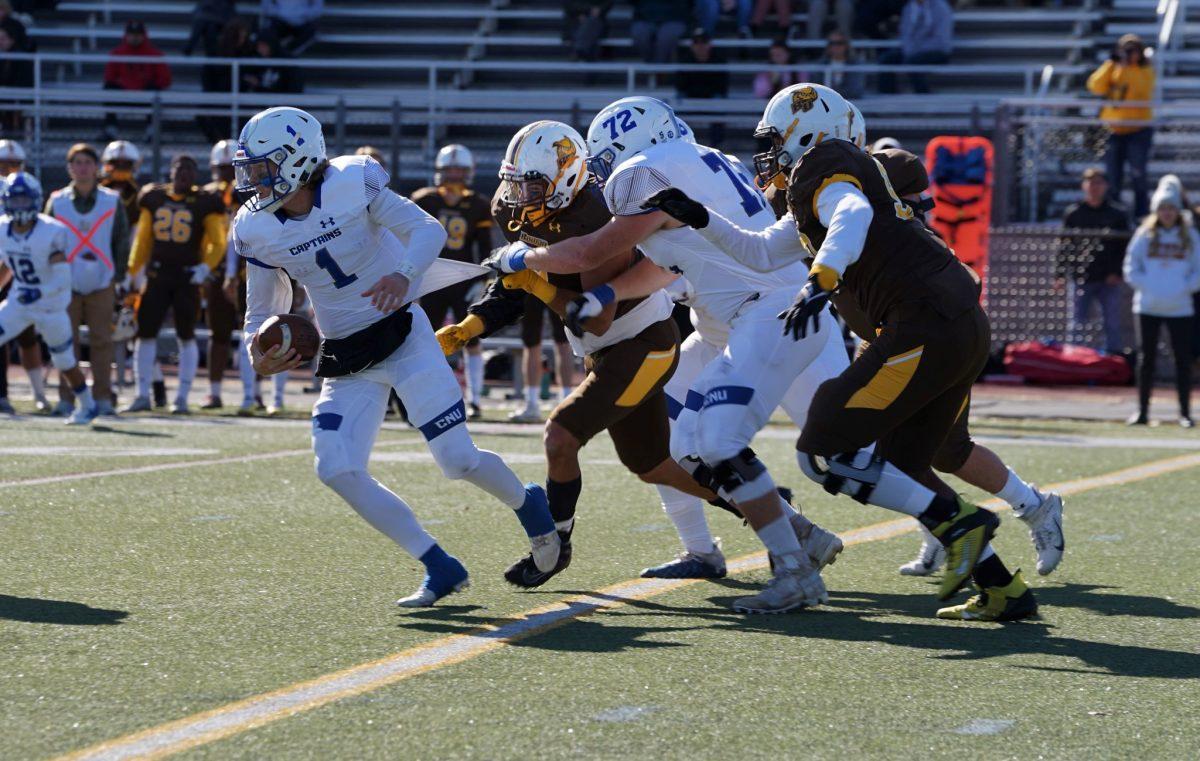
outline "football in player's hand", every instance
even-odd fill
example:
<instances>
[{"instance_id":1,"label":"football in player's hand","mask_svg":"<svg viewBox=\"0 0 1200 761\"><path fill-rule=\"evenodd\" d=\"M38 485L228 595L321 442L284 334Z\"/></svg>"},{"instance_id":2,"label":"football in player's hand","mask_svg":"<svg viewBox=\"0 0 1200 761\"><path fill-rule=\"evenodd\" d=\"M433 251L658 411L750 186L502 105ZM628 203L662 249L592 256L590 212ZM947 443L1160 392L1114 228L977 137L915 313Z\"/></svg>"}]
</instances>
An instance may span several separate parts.
<instances>
[{"instance_id":1,"label":"football in player's hand","mask_svg":"<svg viewBox=\"0 0 1200 761\"><path fill-rule=\"evenodd\" d=\"M256 335L256 345L259 352L264 353L273 346L279 345L281 355L294 347L302 360L309 360L316 356L320 343L320 337L315 325L303 316L292 314L283 314L270 317L262 325Z\"/></svg>"}]
</instances>

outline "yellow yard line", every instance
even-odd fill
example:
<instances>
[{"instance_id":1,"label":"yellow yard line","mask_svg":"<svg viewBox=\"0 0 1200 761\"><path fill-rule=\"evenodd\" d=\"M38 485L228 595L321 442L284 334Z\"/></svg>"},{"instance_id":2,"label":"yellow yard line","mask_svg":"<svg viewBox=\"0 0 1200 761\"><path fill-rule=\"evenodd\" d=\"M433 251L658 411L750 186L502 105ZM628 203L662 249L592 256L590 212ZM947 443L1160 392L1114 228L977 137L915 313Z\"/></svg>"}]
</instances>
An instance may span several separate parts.
<instances>
[{"instance_id":1,"label":"yellow yard line","mask_svg":"<svg viewBox=\"0 0 1200 761\"><path fill-rule=\"evenodd\" d=\"M369 662L274 690L104 742L60 757L64 759L149 759L162 757L216 741L349 697L360 695L426 672L466 661L594 612L610 609L680 589L700 580L638 579L616 584L523 612L520 620L502 625L487 625L471 632L452 635ZM1160 460L1099 475L1050 485L1045 488L1068 495L1150 479L1200 465L1200 452ZM841 535L846 546L889 539L916 530L917 523L908 517L870 525ZM735 558L728 565L729 573L740 573L766 566L766 553L759 552ZM982 504L1001 511L1007 506L995 499Z\"/></svg>"}]
</instances>

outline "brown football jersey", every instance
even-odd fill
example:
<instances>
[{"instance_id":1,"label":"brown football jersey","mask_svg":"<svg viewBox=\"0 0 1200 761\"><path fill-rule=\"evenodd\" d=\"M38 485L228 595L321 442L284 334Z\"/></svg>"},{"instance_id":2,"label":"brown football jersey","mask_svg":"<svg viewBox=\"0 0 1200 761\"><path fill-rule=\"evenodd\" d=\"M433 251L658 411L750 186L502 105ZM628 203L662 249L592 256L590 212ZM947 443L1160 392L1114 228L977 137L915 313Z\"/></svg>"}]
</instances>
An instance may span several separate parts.
<instances>
[{"instance_id":1,"label":"brown football jersey","mask_svg":"<svg viewBox=\"0 0 1200 761\"><path fill-rule=\"evenodd\" d=\"M201 243L205 235L204 219L211 214L225 214L225 205L220 196L194 188L191 192L180 198L175 198L170 192L170 184L150 184L143 188L138 199L139 207L148 211L152 221L153 245L150 255L151 260L180 267L193 266L202 261Z\"/></svg>"},{"instance_id":2,"label":"brown football jersey","mask_svg":"<svg viewBox=\"0 0 1200 761\"><path fill-rule=\"evenodd\" d=\"M447 240L440 257L472 263L479 263L491 250L491 239L492 217L487 201L476 193L468 190L451 206L437 187L430 186L417 190L410 199L427 213L437 219L447 231Z\"/></svg>"},{"instance_id":3,"label":"brown football jersey","mask_svg":"<svg viewBox=\"0 0 1200 761\"><path fill-rule=\"evenodd\" d=\"M230 183L218 181L213 181L203 186L201 191L219 196L226 211L231 220L241 206L241 200L236 192L234 183Z\"/></svg>"},{"instance_id":4,"label":"brown football jersey","mask_svg":"<svg viewBox=\"0 0 1200 761\"><path fill-rule=\"evenodd\" d=\"M873 214L861 255L842 275L842 286L862 307L873 324L882 324L891 309L902 302L925 301L943 317L953 318L976 306L979 298L979 281L967 273L943 241L929 231L897 195L886 172L878 160L845 140L831 140L819 144L804 154L791 173L787 193L787 203L801 234L807 236L815 249L823 243L827 230L818 219L817 208L821 192L832 183L847 182L859 188L871 204Z\"/></svg>"},{"instance_id":5,"label":"brown football jersey","mask_svg":"<svg viewBox=\"0 0 1200 761\"><path fill-rule=\"evenodd\" d=\"M131 229L136 225L139 215L139 187L133 180L115 180L111 178L101 178L99 184L120 194L122 204Z\"/></svg>"},{"instance_id":6,"label":"brown football jersey","mask_svg":"<svg viewBox=\"0 0 1200 761\"><path fill-rule=\"evenodd\" d=\"M519 240L535 247L550 245L564 240L589 234L601 228L611 220L612 215L604 199L602 190L596 182L589 181L566 208L539 218L535 222L527 212L507 205L502 201L503 186L497 190L492 202L492 214L505 239L511 243ZM547 278L553 285L578 292L607 281L637 263L641 255L631 254L623 259L610 260L592 273L562 274L548 273ZM621 316L638 304L642 299L621 301L617 308L616 317Z\"/></svg>"}]
</instances>

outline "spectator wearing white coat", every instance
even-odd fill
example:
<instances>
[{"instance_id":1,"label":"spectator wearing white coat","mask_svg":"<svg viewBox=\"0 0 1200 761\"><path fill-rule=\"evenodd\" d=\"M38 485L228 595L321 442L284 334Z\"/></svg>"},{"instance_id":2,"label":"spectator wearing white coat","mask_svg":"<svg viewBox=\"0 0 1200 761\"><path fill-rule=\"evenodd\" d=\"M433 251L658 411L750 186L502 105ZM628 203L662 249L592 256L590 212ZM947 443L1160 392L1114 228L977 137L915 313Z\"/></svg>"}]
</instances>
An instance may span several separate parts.
<instances>
[{"instance_id":1,"label":"spectator wearing white coat","mask_svg":"<svg viewBox=\"0 0 1200 761\"><path fill-rule=\"evenodd\" d=\"M1139 357L1138 377L1139 409L1127 422L1132 425L1143 425L1148 422L1149 404L1155 376L1155 366L1160 328L1165 325L1169 334L1176 370L1175 378L1180 410L1179 424L1187 429L1193 427L1190 410L1191 365L1192 361L1191 336L1194 313L1192 293L1200 288L1200 240L1190 216L1183 213L1184 205L1179 186L1174 183L1161 183L1151 199L1152 211L1135 233L1128 247L1123 269L1124 278L1134 289L1133 309L1136 320Z\"/></svg>"}]
</instances>

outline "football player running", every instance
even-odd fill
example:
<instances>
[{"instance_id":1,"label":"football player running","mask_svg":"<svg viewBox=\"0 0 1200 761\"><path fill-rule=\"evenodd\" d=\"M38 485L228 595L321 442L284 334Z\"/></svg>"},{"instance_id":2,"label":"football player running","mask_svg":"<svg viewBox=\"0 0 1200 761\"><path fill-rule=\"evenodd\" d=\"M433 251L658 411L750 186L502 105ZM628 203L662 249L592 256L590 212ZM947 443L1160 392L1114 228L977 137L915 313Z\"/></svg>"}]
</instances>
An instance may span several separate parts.
<instances>
[{"instance_id":1,"label":"football player running","mask_svg":"<svg viewBox=\"0 0 1200 761\"><path fill-rule=\"evenodd\" d=\"M717 500L717 494L700 486L670 455L669 400L662 391L678 362L679 334L671 315L673 303L665 291L654 287L646 296L615 303L591 333L592 323L572 327L566 335L577 355L584 357L588 376L554 409L546 425L544 441L548 467L546 491L562 544L558 566L548 573L539 571L528 556L516 562L504 575L514 585L536 588L567 567L571 559L575 511L583 487L578 453L596 435L607 429L621 462L641 480L659 486L665 495L678 491L708 500ZM575 129L559 121L537 121L519 130L510 141L499 174L502 183L493 200L492 212L498 226L509 240L543 245L590 233L606 225L611 217L601 190L586 168L584 140ZM444 328L436 334L448 354L478 336L487 336L520 319L525 310L526 293L565 318L567 305L586 288L600 286L634 266L641 257L628 247L594 268L577 274L551 274L548 280L530 269L509 275L489 288L486 297L469 308L470 315L457 325ZM725 575L724 559L720 558L706 565L692 567L686 576L717 577ZM701 549L705 554L719 553L711 538ZM669 273L662 279L668 282L676 277Z\"/></svg>"},{"instance_id":2,"label":"football player running","mask_svg":"<svg viewBox=\"0 0 1200 761\"><path fill-rule=\"evenodd\" d=\"M989 323L978 302L980 287L939 238L928 231L897 195L881 165L849 140L853 109L838 93L821 85L799 84L782 90L768 104L756 133L773 143L755 162L760 181L786 187L790 214L766 230L748 228L678 187L652 198L651 206L669 211L740 262L762 273L796 264L817 250L806 282L791 307L781 312L785 332L800 340L821 328L820 317L835 290L845 289L879 330L870 347L837 377L820 386L797 445L800 468L828 491L915 516L947 549L947 564L937 596L946 600L972 577L982 592L964 604L938 610L938 617L980 620L1018 619L1036 614L1036 601L1018 572L1010 573L989 545L999 520L994 514L959 498L931 469L932 458L966 404L971 387L986 360L990 338ZM866 457L861 448L878 441L878 451Z\"/></svg>"},{"instance_id":3,"label":"football player running","mask_svg":"<svg viewBox=\"0 0 1200 761\"><path fill-rule=\"evenodd\" d=\"M367 473L369 454L385 414L389 392L394 389L426 440L433 457L447 478L464 479L490 493L514 511L529 538L539 569L552 569L558 560L559 542L541 487L523 484L495 453L477 449L466 429L464 405L459 385L443 356L424 311L412 307L423 276L445 244L446 232L437 221L388 188L389 176L377 162L363 155L327 159L321 126L313 116L297 108L277 107L256 114L242 129L234 162L238 191L251 194L232 224L235 249L248 262L247 313L243 331L247 353L259 374L270 375L294 369L301 360L294 347L258 347L254 339L262 323L271 315L289 312L292 301L291 277L303 285L311 299L323 341L316 374L326 379L312 417L317 476L373 526L421 561L427 572L417 592L399 601L405 607L427 606L468 584L467 569L420 526L409 505Z\"/></svg>"},{"instance_id":4,"label":"football player running","mask_svg":"<svg viewBox=\"0 0 1200 761\"><path fill-rule=\"evenodd\" d=\"M802 267L763 275L739 264L663 212L641 208L650 196L673 185L682 185L751 227L766 229L774 220L760 191L721 152L684 140L672 108L653 97L622 98L601 111L592 122L587 138L593 169L604 182L604 196L613 219L598 231L542 248L518 241L492 255L491 266L507 273L528 269L567 273L591 270L618 253L636 246L648 257L608 284L589 289L577 307L579 317L595 315L605 304L641 296L682 275L694 289L693 309L731 330L724 353L706 366L687 397L672 436L671 451L700 481L712 484L723 497L734 503L766 546L774 563L774 577L761 593L734 601L734 610L750 613L777 613L817 604L828 597L817 564L801 544L791 521L792 508L781 498L767 469L748 446L799 374L824 355L827 334L797 344L780 337L774 315L789 302L803 276Z\"/></svg>"},{"instance_id":5,"label":"football player running","mask_svg":"<svg viewBox=\"0 0 1200 761\"><path fill-rule=\"evenodd\" d=\"M85 425L97 416L96 406L83 374L77 364L73 342L73 329L68 310L71 299L71 267L67 259L69 232L66 226L48 215L38 213L44 201L40 183L29 173L17 172L5 178L1 201L4 214L0 218L0 243L4 256L3 264L11 273L13 286L8 296L0 305L0 349L32 325L47 343L53 364L71 386L75 399L75 409L66 422L72 425Z\"/></svg>"}]
</instances>

